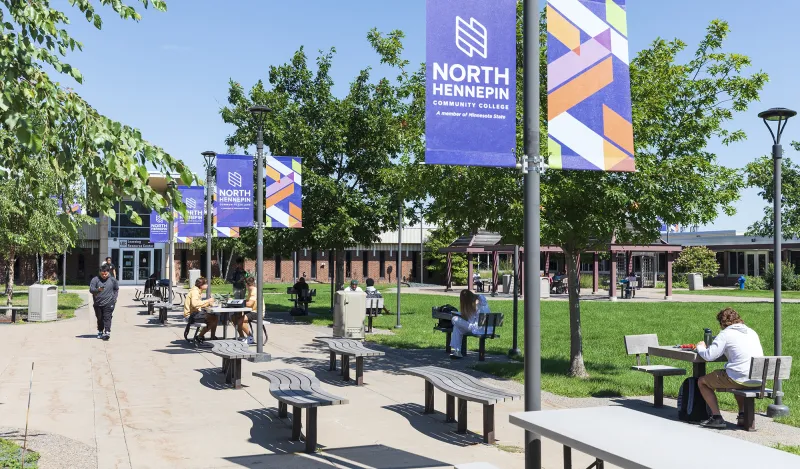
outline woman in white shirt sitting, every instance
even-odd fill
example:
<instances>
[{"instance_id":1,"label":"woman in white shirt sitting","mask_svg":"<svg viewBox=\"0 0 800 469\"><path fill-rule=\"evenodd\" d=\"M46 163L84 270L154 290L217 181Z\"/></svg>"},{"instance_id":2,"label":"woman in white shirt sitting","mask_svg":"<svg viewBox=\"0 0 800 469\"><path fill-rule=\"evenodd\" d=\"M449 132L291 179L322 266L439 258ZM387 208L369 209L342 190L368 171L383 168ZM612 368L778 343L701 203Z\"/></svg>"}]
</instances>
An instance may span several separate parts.
<instances>
[{"instance_id":1,"label":"woman in white shirt sitting","mask_svg":"<svg viewBox=\"0 0 800 469\"><path fill-rule=\"evenodd\" d=\"M481 332L478 323L480 314L490 313L488 302L484 296L476 294L469 290L462 290L460 297L460 316L454 315L452 320L453 330L450 343L452 352L450 356L453 360L463 358L461 348L463 336L467 334L477 334Z\"/></svg>"}]
</instances>

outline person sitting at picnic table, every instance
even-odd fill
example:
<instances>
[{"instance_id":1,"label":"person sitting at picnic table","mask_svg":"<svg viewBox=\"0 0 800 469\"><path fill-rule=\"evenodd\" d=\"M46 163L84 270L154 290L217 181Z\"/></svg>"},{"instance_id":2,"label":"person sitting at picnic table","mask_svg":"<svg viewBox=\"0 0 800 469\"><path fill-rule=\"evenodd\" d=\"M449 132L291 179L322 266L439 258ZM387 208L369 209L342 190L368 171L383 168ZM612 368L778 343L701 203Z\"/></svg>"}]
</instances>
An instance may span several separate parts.
<instances>
[{"instance_id":1,"label":"person sitting at picnic table","mask_svg":"<svg viewBox=\"0 0 800 469\"><path fill-rule=\"evenodd\" d=\"M732 308L728 307L720 311L716 317L722 329L710 345L700 342L696 345L698 355L708 362L714 361L724 354L728 360L724 370L718 370L699 378L698 383L700 391L711 412L711 417L700 424L703 426L713 428L725 428L726 424L720 412L715 390L744 389L761 386L760 380L749 380L749 374L751 358L764 356L763 350L758 334L752 329L745 325L739 314ZM739 410L737 425L744 426L744 397L735 395Z\"/></svg>"},{"instance_id":2,"label":"person sitting at picnic table","mask_svg":"<svg viewBox=\"0 0 800 469\"><path fill-rule=\"evenodd\" d=\"M304 277L300 277L297 282L293 285L293 289L294 289L297 294L298 292L298 295L301 290L308 290L309 286Z\"/></svg>"},{"instance_id":3,"label":"person sitting at picnic table","mask_svg":"<svg viewBox=\"0 0 800 469\"><path fill-rule=\"evenodd\" d=\"M184 316L190 324L197 322L205 322L207 326L198 333L203 340L206 333L211 329L212 340L217 340L215 333L219 318L215 315L207 313L201 309L214 306L214 298L202 299L202 293L208 289L208 282L206 278L201 277L196 280L195 285L190 291L186 297L184 305Z\"/></svg>"},{"instance_id":4,"label":"person sitting at picnic table","mask_svg":"<svg viewBox=\"0 0 800 469\"><path fill-rule=\"evenodd\" d=\"M244 259L238 258L236 263L232 277L233 290L232 294L234 299L245 299L246 289L245 280L248 276L244 268Z\"/></svg>"},{"instance_id":5,"label":"person sitting at picnic table","mask_svg":"<svg viewBox=\"0 0 800 469\"><path fill-rule=\"evenodd\" d=\"M473 282L474 286L479 290L477 291L483 291L484 287L484 283L480 276L481 275L477 272L473 274Z\"/></svg>"},{"instance_id":6,"label":"person sitting at picnic table","mask_svg":"<svg viewBox=\"0 0 800 469\"><path fill-rule=\"evenodd\" d=\"M247 289L247 298L245 302L245 307L251 308L253 312L240 312L234 313L231 319L239 335L239 340L250 345L256 344L252 332L249 325L249 321L255 321L257 318L257 290L255 284L255 278L251 277L246 277L245 282Z\"/></svg>"},{"instance_id":7,"label":"person sitting at picnic table","mask_svg":"<svg viewBox=\"0 0 800 469\"><path fill-rule=\"evenodd\" d=\"M459 315L454 315L452 319L453 330L450 343L452 352L450 356L451 359L457 359L464 358L461 349L463 335L474 334L480 333L478 323L480 314L490 313L489 305L484 295L476 294L468 290L462 290L460 296L460 306Z\"/></svg>"},{"instance_id":8,"label":"person sitting at picnic table","mask_svg":"<svg viewBox=\"0 0 800 469\"><path fill-rule=\"evenodd\" d=\"M368 277L365 282L366 286L365 290L367 297L371 297L380 298L382 297L381 293L375 288L374 283L374 279Z\"/></svg>"},{"instance_id":9,"label":"person sitting at picnic table","mask_svg":"<svg viewBox=\"0 0 800 469\"><path fill-rule=\"evenodd\" d=\"M356 279L352 279L350 283L350 286L344 289L344 291L359 292L363 292L363 290L358 286L358 282Z\"/></svg>"}]
</instances>

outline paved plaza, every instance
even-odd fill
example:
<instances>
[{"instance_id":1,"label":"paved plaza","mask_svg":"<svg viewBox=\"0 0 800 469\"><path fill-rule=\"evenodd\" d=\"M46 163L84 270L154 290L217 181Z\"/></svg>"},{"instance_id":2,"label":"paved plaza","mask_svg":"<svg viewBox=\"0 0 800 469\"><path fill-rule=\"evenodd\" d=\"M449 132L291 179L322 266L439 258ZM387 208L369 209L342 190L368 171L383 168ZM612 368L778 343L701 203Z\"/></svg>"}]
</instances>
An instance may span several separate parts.
<instances>
[{"instance_id":1,"label":"paved plaza","mask_svg":"<svg viewBox=\"0 0 800 469\"><path fill-rule=\"evenodd\" d=\"M158 326L133 299L133 288L122 288L109 343L95 339L94 316L88 307L80 308L75 319L45 324L0 326L0 436L14 437L16 430L24 428L31 361L35 366L30 422L31 446L42 452L41 468L298 468L398 469L427 468L451 468L457 463L484 461L503 469L523 468L523 431L507 422L509 413L523 411L523 401L499 404L496 408L496 447L481 443L482 411L479 405L469 404L469 434L458 435L453 424L444 424L445 395L436 391L436 416L423 416L424 387L421 379L399 373L402 368L430 364L468 369L474 363L475 355L453 364L441 350L386 350L386 356L367 360L363 388L341 382L337 373L328 371L328 354L312 342L313 337L330 335L331 329L292 322L287 314L270 315L269 340L264 349L274 357L270 363L243 363L243 390L228 389L219 370L221 359L202 349L187 347L182 338L183 324L176 312L173 326ZM252 371L289 367L302 368L318 377L326 391L350 399L348 405L319 408L318 454L305 455L303 442L290 442L291 421L278 418L277 401L269 395L268 382L251 376ZM759 416L759 432L725 431L729 435L767 444L800 444L800 429L776 424ZM547 409L603 405L623 405L654 413L647 399L570 399L543 393L543 404ZM544 440L544 467L562 468L560 445ZM470 370L492 385L523 392L521 384L494 379ZM586 455L575 454L575 467L586 467L592 462ZM657 414L674 417L674 401ZM487 360L506 360L490 355Z\"/></svg>"}]
</instances>

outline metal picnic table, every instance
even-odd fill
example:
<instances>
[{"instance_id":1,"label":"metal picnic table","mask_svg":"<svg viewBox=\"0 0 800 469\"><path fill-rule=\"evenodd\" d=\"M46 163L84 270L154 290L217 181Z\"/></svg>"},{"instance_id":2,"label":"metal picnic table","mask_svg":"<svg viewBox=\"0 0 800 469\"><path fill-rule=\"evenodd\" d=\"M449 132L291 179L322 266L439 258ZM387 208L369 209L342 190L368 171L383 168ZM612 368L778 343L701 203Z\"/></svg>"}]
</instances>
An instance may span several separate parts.
<instances>
[{"instance_id":1,"label":"metal picnic table","mask_svg":"<svg viewBox=\"0 0 800 469\"><path fill-rule=\"evenodd\" d=\"M230 320L230 314L240 312L246 313L254 311L250 308L246 307L238 307L228 308L224 307L214 306L215 307L205 308L208 313L220 316L219 320L222 324L223 328L223 339L227 339L227 327Z\"/></svg>"},{"instance_id":2,"label":"metal picnic table","mask_svg":"<svg viewBox=\"0 0 800 469\"><path fill-rule=\"evenodd\" d=\"M693 377L698 378L706 374L706 365L708 362L698 355L696 351L678 348L673 346L652 346L648 348L649 355L693 363ZM727 358L723 355L714 362L727 362Z\"/></svg>"},{"instance_id":3,"label":"metal picnic table","mask_svg":"<svg viewBox=\"0 0 800 469\"><path fill-rule=\"evenodd\" d=\"M659 417L619 406L600 407L513 413L508 417L511 423L533 433L563 444L564 469L572 469L572 448L597 459L594 465L597 469L603 469L605 462L624 468L641 469L674 469L683 467L708 466L729 469L780 468L800 468L800 457L776 449L728 436L714 431Z\"/></svg>"}]
</instances>

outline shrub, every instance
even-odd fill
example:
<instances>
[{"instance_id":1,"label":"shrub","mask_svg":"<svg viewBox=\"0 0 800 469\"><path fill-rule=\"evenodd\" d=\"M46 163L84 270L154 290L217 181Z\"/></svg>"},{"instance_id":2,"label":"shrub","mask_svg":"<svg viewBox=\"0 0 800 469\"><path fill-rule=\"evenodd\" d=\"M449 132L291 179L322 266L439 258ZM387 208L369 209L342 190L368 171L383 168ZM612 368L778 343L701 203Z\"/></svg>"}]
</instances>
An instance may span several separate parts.
<instances>
[{"instance_id":1,"label":"shrub","mask_svg":"<svg viewBox=\"0 0 800 469\"><path fill-rule=\"evenodd\" d=\"M588 274L584 273L580 275L580 288L587 289L593 288L593 274ZM605 274L601 274L598 279L599 285L603 285L607 286L609 281L609 275Z\"/></svg>"},{"instance_id":2,"label":"shrub","mask_svg":"<svg viewBox=\"0 0 800 469\"><path fill-rule=\"evenodd\" d=\"M762 277L745 276L745 290L767 290L767 284L766 280Z\"/></svg>"},{"instance_id":3,"label":"shrub","mask_svg":"<svg viewBox=\"0 0 800 469\"><path fill-rule=\"evenodd\" d=\"M223 278L219 277L212 277L211 284L213 286L221 286L226 284L226 282Z\"/></svg>"},{"instance_id":4,"label":"shrub","mask_svg":"<svg viewBox=\"0 0 800 469\"><path fill-rule=\"evenodd\" d=\"M719 265L716 259L716 254L705 246L695 246L685 248L680 254L674 265L675 272L680 274L693 273L699 273L705 278L716 276L719 270ZM677 275L676 277L676 285L677 283Z\"/></svg>"},{"instance_id":5,"label":"shrub","mask_svg":"<svg viewBox=\"0 0 800 469\"><path fill-rule=\"evenodd\" d=\"M800 290L800 279L796 273L793 265L787 262L782 262L781 290L785 291L790 290ZM764 278L766 284L765 289L771 290L774 289L774 264L770 263L767 267Z\"/></svg>"},{"instance_id":6,"label":"shrub","mask_svg":"<svg viewBox=\"0 0 800 469\"><path fill-rule=\"evenodd\" d=\"M673 279L673 288L687 288L689 287L688 282L688 276L685 274L680 273L682 274L674 274Z\"/></svg>"},{"instance_id":7,"label":"shrub","mask_svg":"<svg viewBox=\"0 0 800 469\"><path fill-rule=\"evenodd\" d=\"M46 278L39 283L41 285L59 285L58 280L54 279Z\"/></svg>"}]
</instances>

